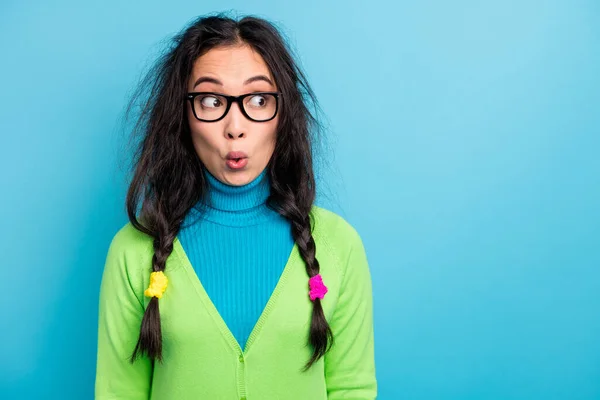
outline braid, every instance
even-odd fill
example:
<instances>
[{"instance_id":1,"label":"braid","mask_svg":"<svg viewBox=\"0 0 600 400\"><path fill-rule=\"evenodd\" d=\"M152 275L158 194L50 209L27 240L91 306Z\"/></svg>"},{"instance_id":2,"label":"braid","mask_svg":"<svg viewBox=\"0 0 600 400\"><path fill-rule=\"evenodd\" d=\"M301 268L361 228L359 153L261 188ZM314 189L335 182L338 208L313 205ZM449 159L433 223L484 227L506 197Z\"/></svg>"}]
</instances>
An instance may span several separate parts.
<instances>
[{"instance_id":1,"label":"braid","mask_svg":"<svg viewBox=\"0 0 600 400\"><path fill-rule=\"evenodd\" d=\"M315 362L326 353L333 343L333 335L330 327L325 317L320 298L316 298L313 302L313 308L309 336L309 342L313 349L313 355L303 369L308 370L312 365ZM309 278L319 274L320 268L319 263L315 256L316 252L315 242L311 232L310 217L308 213L301 217L292 221L292 230L293 236L297 244L301 255L305 262L307 274Z\"/></svg>"},{"instance_id":2,"label":"braid","mask_svg":"<svg viewBox=\"0 0 600 400\"><path fill-rule=\"evenodd\" d=\"M291 227L292 235L298 247L299 252L305 263L307 275L311 278L320 273L320 268L319 263L316 257L316 247L312 232L310 205L303 210L299 205L293 191L288 188L286 190L275 184L275 188L279 204L276 208L280 214L288 219L291 223ZM309 335L309 343L313 349L313 353L310 359L304 366L304 371L308 370L314 363L326 353L333 344L334 339L332 331L325 317L320 298L316 298L313 302L313 307Z\"/></svg>"},{"instance_id":3,"label":"braid","mask_svg":"<svg viewBox=\"0 0 600 400\"><path fill-rule=\"evenodd\" d=\"M136 345L130 358L132 364L138 356L145 354L153 361L157 359L162 362L162 336L158 297L152 297L145 311L142 319L139 337ZM173 243L176 237L177 230L173 231L168 229L168 224L160 212L154 214L155 217L152 226L148 231L154 236L153 246L154 252L152 259L152 271L156 272L165 270L166 266L166 261L173 250ZM157 206L160 210L160 201Z\"/></svg>"}]
</instances>

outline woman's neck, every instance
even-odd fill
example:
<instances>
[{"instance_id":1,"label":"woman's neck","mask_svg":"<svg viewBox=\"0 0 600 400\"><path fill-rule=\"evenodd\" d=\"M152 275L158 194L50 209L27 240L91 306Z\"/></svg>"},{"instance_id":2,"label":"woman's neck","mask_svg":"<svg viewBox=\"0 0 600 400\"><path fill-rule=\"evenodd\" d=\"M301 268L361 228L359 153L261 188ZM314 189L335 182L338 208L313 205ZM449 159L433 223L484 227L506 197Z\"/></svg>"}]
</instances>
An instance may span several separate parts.
<instances>
[{"instance_id":1,"label":"woman's neck","mask_svg":"<svg viewBox=\"0 0 600 400\"><path fill-rule=\"evenodd\" d=\"M209 197L208 205L215 209L223 211L234 211L238 212L251 209L265 204L270 192L270 186L266 169L250 182L244 185L236 186L223 183L206 170L205 176L208 182L208 199Z\"/></svg>"},{"instance_id":2,"label":"woman's neck","mask_svg":"<svg viewBox=\"0 0 600 400\"><path fill-rule=\"evenodd\" d=\"M205 176L207 180L208 193L205 201L200 201L198 205L202 212L203 218L222 225L235 226L242 226L253 225L274 217L275 212L267 207L267 200L270 194L270 183L266 168L254 179L245 185L237 186L226 184L220 181L207 170L205 170Z\"/></svg>"}]
</instances>

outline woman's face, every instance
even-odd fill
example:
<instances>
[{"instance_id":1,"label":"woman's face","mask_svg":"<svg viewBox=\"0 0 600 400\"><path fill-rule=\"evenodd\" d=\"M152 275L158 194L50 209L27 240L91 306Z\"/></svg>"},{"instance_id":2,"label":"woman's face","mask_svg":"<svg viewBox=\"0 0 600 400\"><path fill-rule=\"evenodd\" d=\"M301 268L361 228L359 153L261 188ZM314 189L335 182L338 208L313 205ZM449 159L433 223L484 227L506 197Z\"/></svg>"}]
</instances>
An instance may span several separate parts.
<instances>
[{"instance_id":1,"label":"woman's face","mask_svg":"<svg viewBox=\"0 0 600 400\"><path fill-rule=\"evenodd\" d=\"M248 119L244 116L237 103L232 103L227 115L221 120L214 122L203 122L195 118L191 103L187 101L187 115L194 147L200 159L211 174L224 183L232 185L243 185L250 182L264 170L274 151L276 140L276 130L279 113L272 120L265 122L256 122ZM241 46L213 48L196 60L188 81L188 92L216 92L235 96L247 93L263 91L277 91L273 77L261 56L246 45ZM229 152L244 152L248 160L237 163L228 159ZM219 102L209 97L201 101L209 107L220 106ZM262 99L258 96L254 100L246 99L262 105ZM209 82L200 78L210 78Z\"/></svg>"}]
</instances>

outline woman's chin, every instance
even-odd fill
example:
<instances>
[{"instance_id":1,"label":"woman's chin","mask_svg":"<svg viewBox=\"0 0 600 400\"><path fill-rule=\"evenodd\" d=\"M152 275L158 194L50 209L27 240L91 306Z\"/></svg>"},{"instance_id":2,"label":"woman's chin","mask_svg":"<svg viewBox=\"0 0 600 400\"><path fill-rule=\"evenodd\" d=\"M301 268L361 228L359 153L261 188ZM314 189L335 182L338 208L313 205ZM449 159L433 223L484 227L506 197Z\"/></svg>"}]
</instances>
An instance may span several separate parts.
<instances>
[{"instance_id":1,"label":"woman's chin","mask_svg":"<svg viewBox=\"0 0 600 400\"><path fill-rule=\"evenodd\" d=\"M229 170L224 171L223 176L226 184L234 186L241 186L249 183L253 180L255 176L253 175L251 170L244 169L240 170L233 171Z\"/></svg>"}]
</instances>

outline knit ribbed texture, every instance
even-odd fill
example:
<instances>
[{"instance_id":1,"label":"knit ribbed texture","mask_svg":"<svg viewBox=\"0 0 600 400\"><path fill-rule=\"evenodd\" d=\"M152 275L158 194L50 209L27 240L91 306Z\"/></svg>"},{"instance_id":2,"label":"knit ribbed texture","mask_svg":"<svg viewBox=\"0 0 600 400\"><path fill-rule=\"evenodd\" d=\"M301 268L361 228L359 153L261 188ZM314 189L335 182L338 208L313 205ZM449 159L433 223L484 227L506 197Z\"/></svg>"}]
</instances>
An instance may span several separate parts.
<instances>
[{"instance_id":1,"label":"knit ribbed texture","mask_svg":"<svg viewBox=\"0 0 600 400\"><path fill-rule=\"evenodd\" d=\"M209 196L206 202L199 202L188 214L178 235L181 244L207 293L242 349L276 285L289 258L294 242L291 234L289 222L275 211L268 208L266 202L270 192L269 179L265 169L261 174L248 184L241 186L228 185L220 181L207 171L205 175L209 184Z\"/></svg>"}]
</instances>

